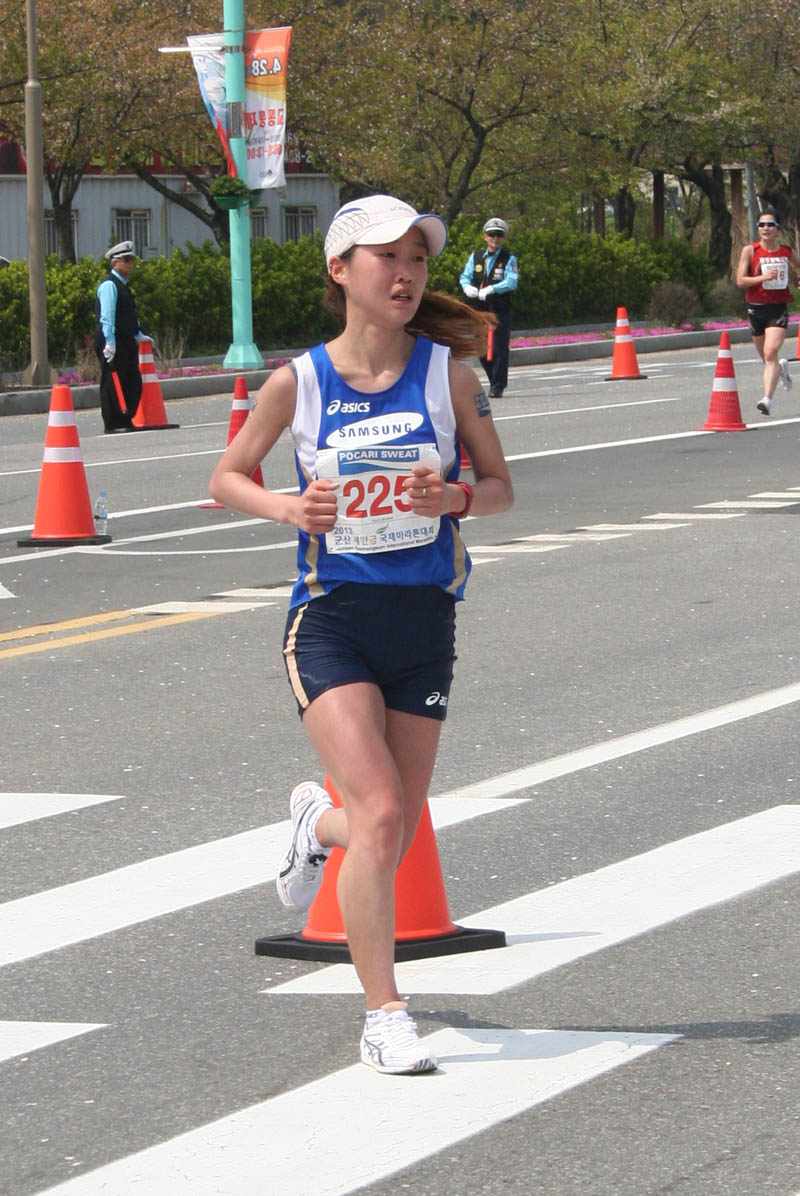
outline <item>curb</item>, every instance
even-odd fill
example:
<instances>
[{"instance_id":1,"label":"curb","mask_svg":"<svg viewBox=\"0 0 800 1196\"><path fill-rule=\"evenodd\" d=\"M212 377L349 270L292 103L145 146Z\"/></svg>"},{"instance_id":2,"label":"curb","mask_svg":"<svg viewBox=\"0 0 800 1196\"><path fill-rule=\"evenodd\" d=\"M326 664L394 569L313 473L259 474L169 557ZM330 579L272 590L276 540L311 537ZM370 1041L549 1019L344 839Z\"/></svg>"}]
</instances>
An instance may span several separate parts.
<instances>
[{"instance_id":1,"label":"curb","mask_svg":"<svg viewBox=\"0 0 800 1196\"><path fill-rule=\"evenodd\" d=\"M160 384L164 399L191 398L232 393L235 376L244 376L249 393L257 390L273 370L266 369L253 371L228 371L202 376L161 379ZM577 361L612 357L615 343L613 337L601 340L511 348L509 362L511 366ZM635 338L634 343L637 355L672 350L719 345L721 330L712 330L658 335ZM48 413L52 388L0 393L0 416ZM99 408L99 387L95 385L72 388L73 405L76 410ZM752 340L749 327L727 329L731 343L744 343ZM282 354L276 351L275 356L295 356L300 351L292 350Z\"/></svg>"}]
</instances>

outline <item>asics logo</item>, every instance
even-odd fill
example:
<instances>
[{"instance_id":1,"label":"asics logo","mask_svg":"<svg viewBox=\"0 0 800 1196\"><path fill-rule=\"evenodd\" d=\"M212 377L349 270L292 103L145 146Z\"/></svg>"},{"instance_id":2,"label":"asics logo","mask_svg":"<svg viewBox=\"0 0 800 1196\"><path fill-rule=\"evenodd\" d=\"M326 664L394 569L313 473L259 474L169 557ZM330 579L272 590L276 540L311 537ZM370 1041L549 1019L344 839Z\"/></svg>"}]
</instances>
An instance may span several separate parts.
<instances>
[{"instance_id":1,"label":"asics logo","mask_svg":"<svg viewBox=\"0 0 800 1196\"><path fill-rule=\"evenodd\" d=\"M328 405L326 409L326 414L331 415L341 412L344 414L367 414L371 411L369 402L355 402L357 401L344 402L338 398L332 400Z\"/></svg>"},{"instance_id":2,"label":"asics logo","mask_svg":"<svg viewBox=\"0 0 800 1196\"><path fill-rule=\"evenodd\" d=\"M446 707L448 699L446 695L442 695L439 691L435 691L427 697L425 702L426 706L433 706L438 705Z\"/></svg>"}]
</instances>

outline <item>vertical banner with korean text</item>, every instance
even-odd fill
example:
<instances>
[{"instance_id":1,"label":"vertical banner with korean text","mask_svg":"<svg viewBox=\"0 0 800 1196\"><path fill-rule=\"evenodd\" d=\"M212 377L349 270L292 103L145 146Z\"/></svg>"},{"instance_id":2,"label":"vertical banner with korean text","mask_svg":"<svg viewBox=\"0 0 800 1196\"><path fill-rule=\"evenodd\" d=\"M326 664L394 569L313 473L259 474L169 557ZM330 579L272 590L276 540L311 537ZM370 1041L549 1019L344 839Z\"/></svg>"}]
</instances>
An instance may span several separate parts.
<instances>
[{"instance_id":1,"label":"vertical banner with korean text","mask_svg":"<svg viewBox=\"0 0 800 1196\"><path fill-rule=\"evenodd\" d=\"M291 27L248 31L245 36L245 103L244 120L247 157L247 185L254 190L285 185L286 86ZM226 103L224 42L222 34L187 36L203 101L225 151L228 173L236 174L228 143L229 134Z\"/></svg>"},{"instance_id":2,"label":"vertical banner with korean text","mask_svg":"<svg viewBox=\"0 0 800 1196\"><path fill-rule=\"evenodd\" d=\"M245 43L245 122L247 153L248 184L253 190L285 185L284 161L285 157L287 68L292 28L287 27L247 32Z\"/></svg>"}]
</instances>

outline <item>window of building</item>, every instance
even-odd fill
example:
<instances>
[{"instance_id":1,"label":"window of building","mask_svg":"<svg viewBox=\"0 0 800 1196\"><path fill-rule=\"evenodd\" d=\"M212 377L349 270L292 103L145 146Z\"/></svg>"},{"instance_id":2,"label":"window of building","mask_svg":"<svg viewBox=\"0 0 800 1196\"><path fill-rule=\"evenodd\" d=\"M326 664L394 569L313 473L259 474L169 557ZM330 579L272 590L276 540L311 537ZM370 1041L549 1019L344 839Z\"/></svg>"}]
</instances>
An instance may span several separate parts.
<instances>
[{"instance_id":1,"label":"window of building","mask_svg":"<svg viewBox=\"0 0 800 1196\"><path fill-rule=\"evenodd\" d=\"M146 209L114 209L112 216L112 244L127 240L132 240L134 247L134 251L138 257L143 258L150 244L150 211Z\"/></svg>"},{"instance_id":2,"label":"window of building","mask_svg":"<svg viewBox=\"0 0 800 1196\"><path fill-rule=\"evenodd\" d=\"M58 238L53 209L44 209L44 249L45 255L58 254ZM78 213L72 209L71 216L73 243L76 254L78 256Z\"/></svg>"},{"instance_id":3,"label":"window of building","mask_svg":"<svg viewBox=\"0 0 800 1196\"><path fill-rule=\"evenodd\" d=\"M268 236L268 210L264 207L254 207L250 209L250 234L252 240L264 238Z\"/></svg>"},{"instance_id":4,"label":"window of building","mask_svg":"<svg viewBox=\"0 0 800 1196\"><path fill-rule=\"evenodd\" d=\"M315 206L287 206L283 209L284 215L284 240L289 241L297 241L303 236L313 236L317 227L317 211Z\"/></svg>"}]
</instances>

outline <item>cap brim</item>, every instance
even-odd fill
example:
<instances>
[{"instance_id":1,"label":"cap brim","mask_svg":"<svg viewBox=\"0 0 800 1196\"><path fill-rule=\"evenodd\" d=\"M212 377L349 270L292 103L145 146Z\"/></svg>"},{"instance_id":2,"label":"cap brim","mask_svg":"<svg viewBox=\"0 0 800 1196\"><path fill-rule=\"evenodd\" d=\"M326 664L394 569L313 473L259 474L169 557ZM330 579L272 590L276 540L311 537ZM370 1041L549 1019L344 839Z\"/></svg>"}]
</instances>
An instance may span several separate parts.
<instances>
[{"instance_id":1,"label":"cap brim","mask_svg":"<svg viewBox=\"0 0 800 1196\"><path fill-rule=\"evenodd\" d=\"M424 214L413 218L401 217L386 221L364 233L355 243L365 245L390 244L398 240L412 227L419 227L424 237L429 256L438 257L443 251L447 242L447 228L442 218L434 214Z\"/></svg>"}]
</instances>

